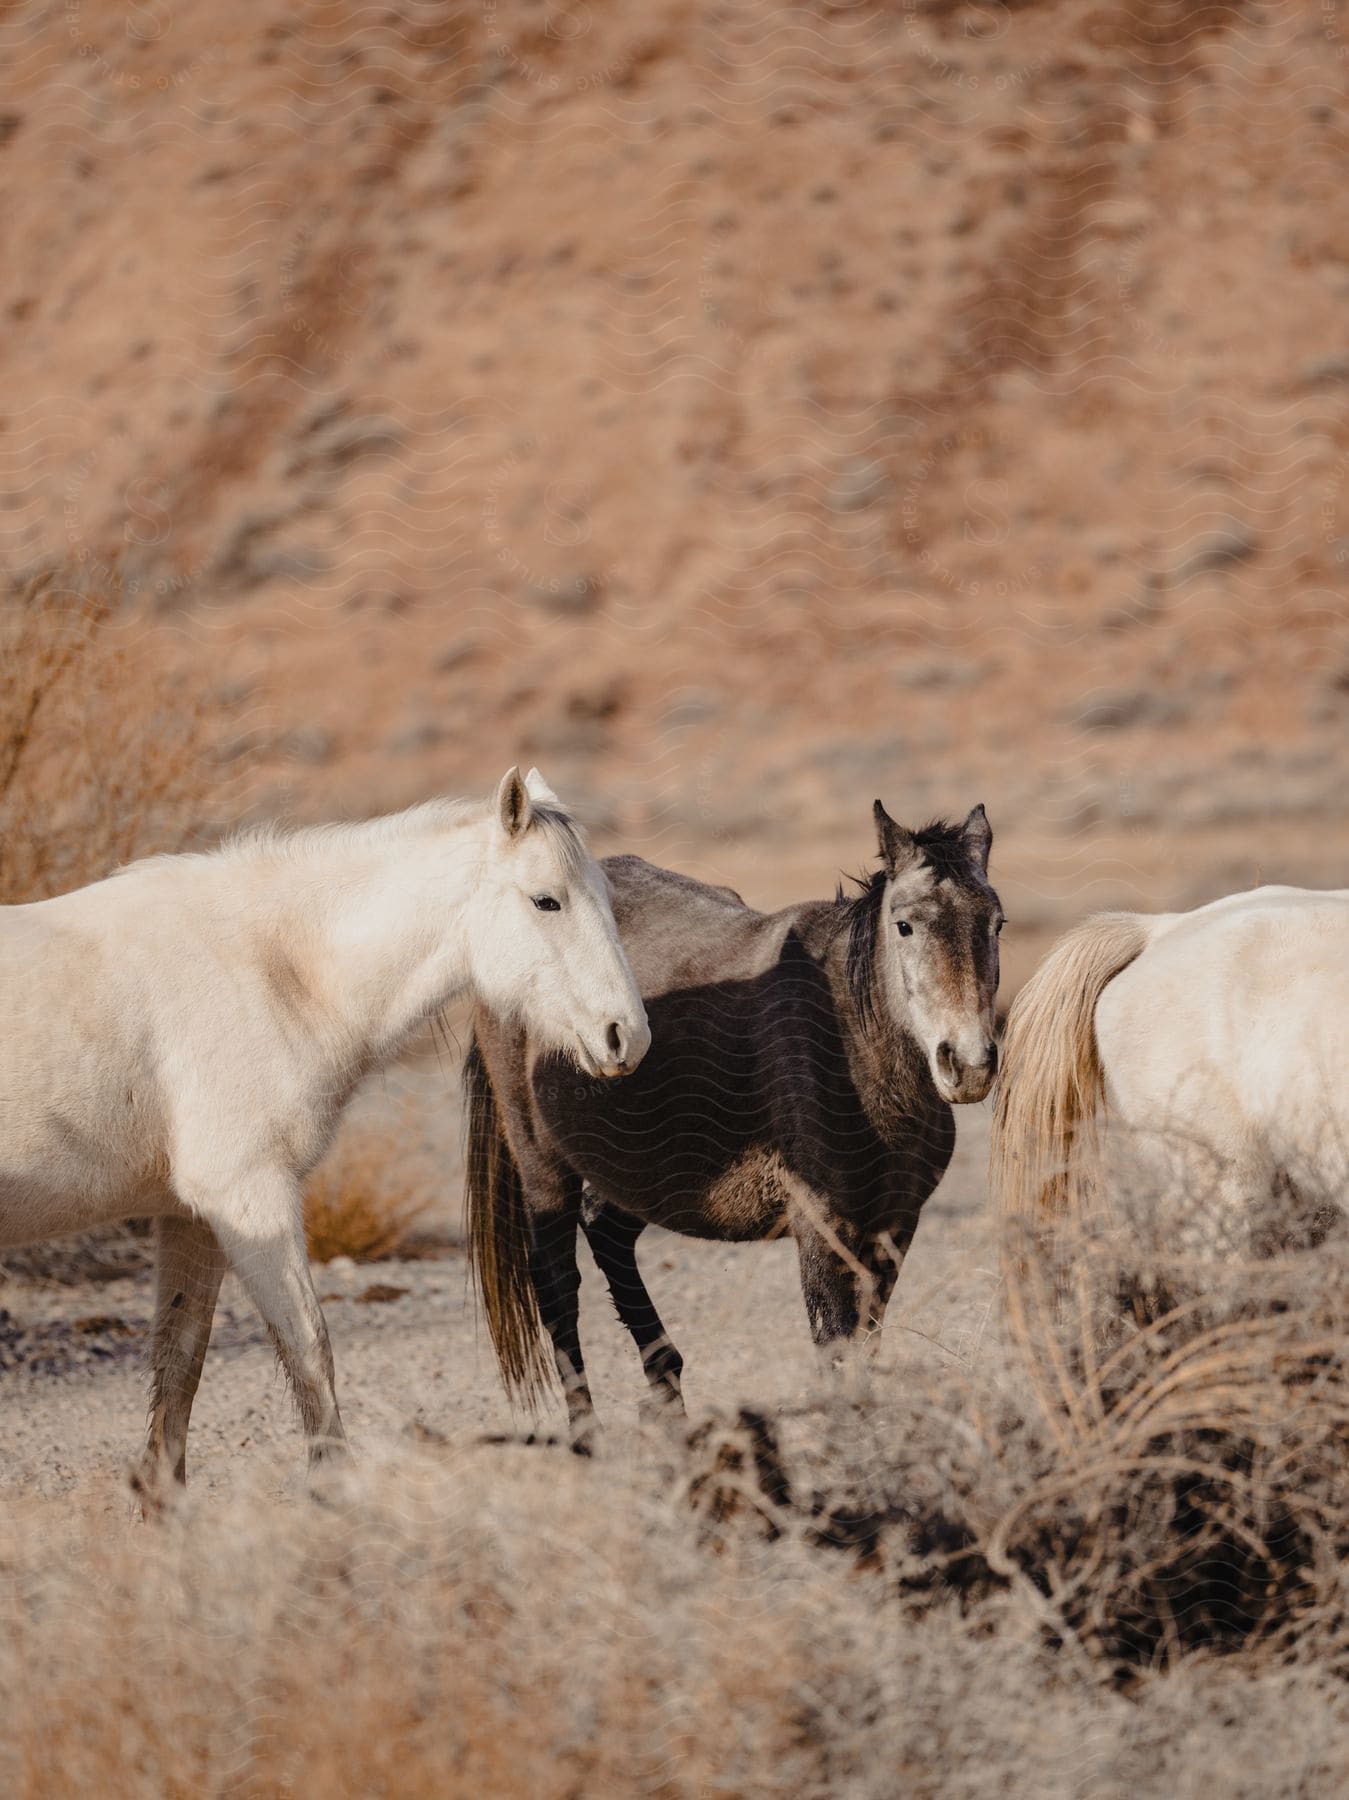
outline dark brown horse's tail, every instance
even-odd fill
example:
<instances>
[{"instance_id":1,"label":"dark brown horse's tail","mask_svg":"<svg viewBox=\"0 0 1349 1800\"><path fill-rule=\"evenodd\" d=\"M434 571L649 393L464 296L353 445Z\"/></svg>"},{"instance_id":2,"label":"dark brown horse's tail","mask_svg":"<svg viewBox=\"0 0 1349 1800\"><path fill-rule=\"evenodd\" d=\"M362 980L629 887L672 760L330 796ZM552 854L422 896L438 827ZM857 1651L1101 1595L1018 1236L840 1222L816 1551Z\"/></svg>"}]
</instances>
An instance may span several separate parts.
<instances>
[{"instance_id":1,"label":"dark brown horse's tail","mask_svg":"<svg viewBox=\"0 0 1349 1800\"><path fill-rule=\"evenodd\" d=\"M551 1386L552 1368L529 1265L530 1227L522 1180L504 1133L491 1080L475 1036L471 1039L463 1077L466 1106L466 1207L469 1255L474 1281L487 1321L503 1381L511 1395L533 1403Z\"/></svg>"}]
</instances>

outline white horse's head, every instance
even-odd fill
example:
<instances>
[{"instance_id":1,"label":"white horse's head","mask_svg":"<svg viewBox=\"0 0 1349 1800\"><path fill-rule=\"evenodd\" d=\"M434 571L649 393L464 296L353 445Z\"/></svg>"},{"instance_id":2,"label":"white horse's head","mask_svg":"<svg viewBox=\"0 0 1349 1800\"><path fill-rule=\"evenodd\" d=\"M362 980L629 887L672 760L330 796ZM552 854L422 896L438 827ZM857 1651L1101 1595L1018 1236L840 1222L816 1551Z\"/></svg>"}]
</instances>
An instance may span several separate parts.
<instances>
[{"instance_id":1,"label":"white horse's head","mask_svg":"<svg viewBox=\"0 0 1349 1800\"><path fill-rule=\"evenodd\" d=\"M645 1009L618 936L605 875L588 850L576 825L535 769L525 778L513 767L499 784L488 823L488 851L468 925L473 982L480 997L495 1013L523 1020L533 1040L568 1055L589 1075L618 1076L635 1069L651 1043Z\"/></svg>"}]
</instances>

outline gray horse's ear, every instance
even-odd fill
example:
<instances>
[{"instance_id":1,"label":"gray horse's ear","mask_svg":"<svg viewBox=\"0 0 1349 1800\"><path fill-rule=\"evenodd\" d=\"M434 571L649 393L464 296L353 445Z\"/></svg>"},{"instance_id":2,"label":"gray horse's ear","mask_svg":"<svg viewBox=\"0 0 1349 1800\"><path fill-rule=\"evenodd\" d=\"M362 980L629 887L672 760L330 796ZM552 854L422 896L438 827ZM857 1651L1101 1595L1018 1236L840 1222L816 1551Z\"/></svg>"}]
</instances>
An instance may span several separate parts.
<instances>
[{"instance_id":1,"label":"gray horse's ear","mask_svg":"<svg viewBox=\"0 0 1349 1800\"><path fill-rule=\"evenodd\" d=\"M986 873L993 839L992 831L984 806L980 802L969 814L962 828L962 837L971 855L977 862L982 872Z\"/></svg>"},{"instance_id":2,"label":"gray horse's ear","mask_svg":"<svg viewBox=\"0 0 1349 1800\"><path fill-rule=\"evenodd\" d=\"M495 810L502 828L508 838L513 838L521 834L529 824L532 813L532 803L525 783L517 766L511 768L501 780L495 796Z\"/></svg>"},{"instance_id":3,"label":"gray horse's ear","mask_svg":"<svg viewBox=\"0 0 1349 1800\"><path fill-rule=\"evenodd\" d=\"M889 873L895 874L913 860L915 854L914 835L890 817L879 797L874 803L873 812L878 834L878 845L879 853Z\"/></svg>"}]
</instances>

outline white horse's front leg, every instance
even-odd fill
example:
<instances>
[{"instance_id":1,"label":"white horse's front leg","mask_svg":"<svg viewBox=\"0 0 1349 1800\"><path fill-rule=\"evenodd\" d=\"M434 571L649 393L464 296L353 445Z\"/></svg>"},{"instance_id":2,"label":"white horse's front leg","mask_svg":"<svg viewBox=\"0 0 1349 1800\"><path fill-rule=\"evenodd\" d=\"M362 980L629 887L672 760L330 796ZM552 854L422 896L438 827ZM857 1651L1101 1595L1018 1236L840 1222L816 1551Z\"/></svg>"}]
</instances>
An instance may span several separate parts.
<instances>
[{"instance_id":1,"label":"white horse's front leg","mask_svg":"<svg viewBox=\"0 0 1349 1800\"><path fill-rule=\"evenodd\" d=\"M298 1187L288 1174L254 1178L229 1204L211 1207L212 1224L228 1260L266 1325L293 1390L308 1443L311 1469L326 1458L346 1457L348 1447L336 1400L333 1357L325 1318L311 1278L304 1237L302 1201Z\"/></svg>"},{"instance_id":2,"label":"white horse's front leg","mask_svg":"<svg viewBox=\"0 0 1349 1800\"><path fill-rule=\"evenodd\" d=\"M185 1484L185 1453L190 1414L209 1340L225 1259L211 1227L191 1217L167 1216L157 1222L156 1306L151 1356L151 1411L147 1444L132 1481L147 1507L161 1494L166 1476Z\"/></svg>"}]
</instances>

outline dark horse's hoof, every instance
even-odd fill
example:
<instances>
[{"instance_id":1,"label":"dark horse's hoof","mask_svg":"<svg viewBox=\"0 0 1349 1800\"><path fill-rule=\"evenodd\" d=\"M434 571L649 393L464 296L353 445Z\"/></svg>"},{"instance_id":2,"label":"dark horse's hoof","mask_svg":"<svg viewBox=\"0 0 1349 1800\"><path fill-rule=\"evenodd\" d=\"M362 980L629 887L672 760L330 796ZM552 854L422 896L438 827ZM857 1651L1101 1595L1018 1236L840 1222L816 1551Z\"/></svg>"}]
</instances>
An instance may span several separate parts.
<instances>
[{"instance_id":1,"label":"dark horse's hoof","mask_svg":"<svg viewBox=\"0 0 1349 1800\"><path fill-rule=\"evenodd\" d=\"M671 1431L682 1434L687 1429L688 1415L682 1394L675 1392L649 1394L638 1402L638 1415L640 1424L645 1428L654 1427L667 1432Z\"/></svg>"}]
</instances>

